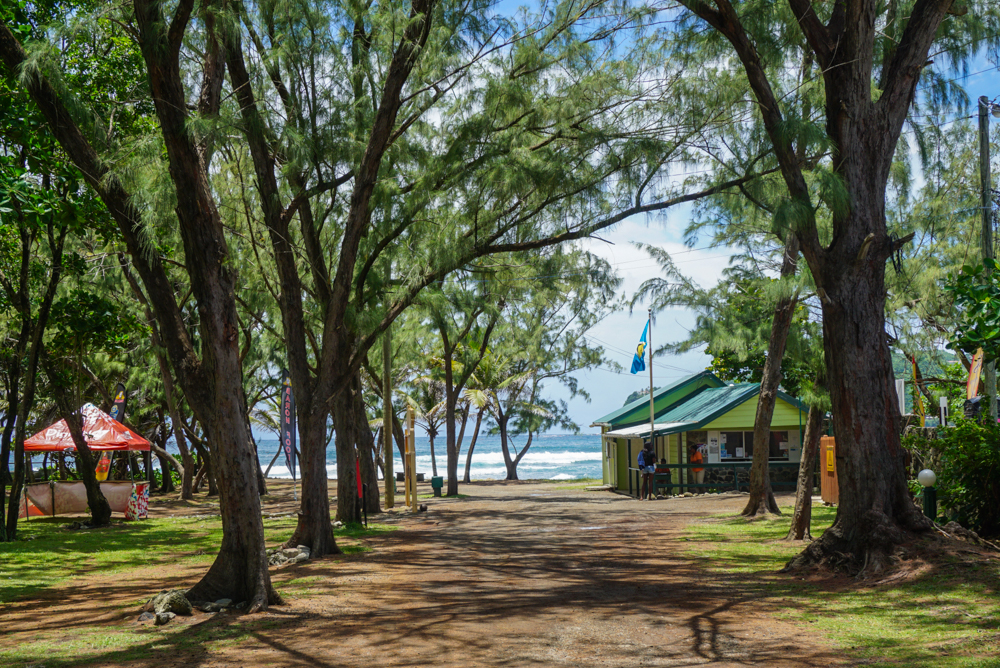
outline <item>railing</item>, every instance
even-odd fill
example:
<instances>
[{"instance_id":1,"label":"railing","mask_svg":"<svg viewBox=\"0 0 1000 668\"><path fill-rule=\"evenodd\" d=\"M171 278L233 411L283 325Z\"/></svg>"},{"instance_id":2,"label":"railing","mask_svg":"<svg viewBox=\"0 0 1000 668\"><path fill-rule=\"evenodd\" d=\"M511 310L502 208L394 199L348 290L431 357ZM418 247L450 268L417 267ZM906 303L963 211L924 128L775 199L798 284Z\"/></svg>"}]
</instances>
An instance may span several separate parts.
<instances>
[{"instance_id":1,"label":"railing","mask_svg":"<svg viewBox=\"0 0 1000 668\"><path fill-rule=\"evenodd\" d=\"M739 470L749 470L752 466L751 460L737 462L670 464L665 466L671 470L678 470L678 483L672 482L672 473L666 473L654 474L654 490L677 488L693 488L702 489L706 488L729 489L740 491L741 486L749 489L749 481L741 482L739 478ZM696 468L706 469L731 469L733 473L733 482L713 482L693 483L689 473L687 482L683 481L684 476L679 471ZM635 496L641 492L642 472L639 468L628 467L629 494ZM768 462L768 470L783 469L793 469L798 470L801 465L797 462ZM778 482L772 481L772 488L776 489L783 488L795 489L797 482Z\"/></svg>"}]
</instances>

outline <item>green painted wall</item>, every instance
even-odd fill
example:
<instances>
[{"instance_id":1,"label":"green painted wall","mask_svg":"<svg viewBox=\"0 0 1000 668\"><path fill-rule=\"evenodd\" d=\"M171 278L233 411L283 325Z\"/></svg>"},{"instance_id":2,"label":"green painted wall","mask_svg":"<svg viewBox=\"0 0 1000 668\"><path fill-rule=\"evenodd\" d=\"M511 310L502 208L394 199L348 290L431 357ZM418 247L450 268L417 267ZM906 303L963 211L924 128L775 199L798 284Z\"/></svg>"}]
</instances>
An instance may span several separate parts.
<instances>
[{"instance_id":1,"label":"green painted wall","mask_svg":"<svg viewBox=\"0 0 1000 668\"><path fill-rule=\"evenodd\" d=\"M713 421L702 427L703 430L732 430L749 431L753 430L759 396L758 394L749 399ZM772 430L780 427L797 429L800 423L799 411L796 407L779 397L776 403L771 425ZM804 413L801 420L805 419Z\"/></svg>"},{"instance_id":2,"label":"green painted wall","mask_svg":"<svg viewBox=\"0 0 1000 668\"><path fill-rule=\"evenodd\" d=\"M628 443L627 439L619 438L614 440L617 445L616 458L617 480L616 484L618 490L628 490Z\"/></svg>"}]
</instances>

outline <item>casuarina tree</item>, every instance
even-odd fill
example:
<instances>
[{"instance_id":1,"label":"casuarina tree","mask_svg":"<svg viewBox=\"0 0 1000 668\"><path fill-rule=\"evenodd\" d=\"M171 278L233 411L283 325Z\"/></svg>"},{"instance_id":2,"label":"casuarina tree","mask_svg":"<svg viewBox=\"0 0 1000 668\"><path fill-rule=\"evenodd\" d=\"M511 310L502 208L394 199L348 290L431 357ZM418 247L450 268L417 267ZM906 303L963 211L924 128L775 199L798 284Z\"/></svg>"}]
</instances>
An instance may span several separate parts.
<instances>
[{"instance_id":1,"label":"casuarina tree","mask_svg":"<svg viewBox=\"0 0 1000 668\"><path fill-rule=\"evenodd\" d=\"M885 331L885 264L903 243L886 228L885 193L898 141L933 46L967 57L982 43L977 30L962 30L976 20L961 17L966 7L950 0L848 0L819 4L806 0L787 0L787 4L713 0L680 0L689 9L688 24L694 31L709 27L729 44L718 55L735 54L748 80L787 190L787 198L775 215L775 224L795 233L814 279L823 314L825 357L837 443L840 502L835 524L794 561L795 566L824 562L850 569L877 572L889 566L894 547L931 528L930 523L915 507L907 490L892 367ZM810 171L797 156L794 139L804 130L789 125L772 55L780 52L786 32L800 33L819 70L825 98L823 118L830 159ZM818 207L829 209L829 227L819 225Z\"/></svg>"}]
</instances>

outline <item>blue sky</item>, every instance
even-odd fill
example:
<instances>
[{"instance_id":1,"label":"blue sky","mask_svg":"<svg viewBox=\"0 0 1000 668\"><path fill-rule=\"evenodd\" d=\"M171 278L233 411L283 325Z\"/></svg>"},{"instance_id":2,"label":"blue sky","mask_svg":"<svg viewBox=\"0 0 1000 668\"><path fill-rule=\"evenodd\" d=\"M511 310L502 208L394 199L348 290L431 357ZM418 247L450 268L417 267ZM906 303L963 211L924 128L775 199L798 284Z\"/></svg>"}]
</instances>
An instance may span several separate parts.
<instances>
[{"instance_id":1,"label":"blue sky","mask_svg":"<svg viewBox=\"0 0 1000 668\"><path fill-rule=\"evenodd\" d=\"M693 251L683 246L683 234L692 214L692 206L684 206L671 211L667 216L630 219L602 236L610 242L591 241L586 247L615 265L623 279L623 294L629 298L643 282L658 275L656 266L648 256L634 247L633 242L639 241L664 247L676 255L677 267L706 287L716 284L732 253L725 248L705 248L707 243L698 243ZM598 429L588 427L594 419L620 407L630 392L648 387L648 372L633 375L628 372L634 350L645 323L647 309L643 306L630 315L627 311L616 312L592 330L591 342L604 346L608 357L618 362L624 368L621 374L602 368L578 374L580 385L591 394L590 404L581 398L569 399L567 390L554 386L548 389L547 396L568 400L571 419L579 425L583 433L599 433ZM970 76L961 79L972 103L968 109L955 109L951 119L976 114L975 102L982 94L992 99L1000 97L1000 72L984 53L975 59L968 69ZM712 359L700 351L688 354L658 357L654 364L654 384L659 386L704 369ZM683 339L695 321L695 313L685 309L675 308L657 314L652 338L654 347ZM1000 156L994 156L994 165L1000 164ZM1000 171L994 167L995 181Z\"/></svg>"}]
</instances>

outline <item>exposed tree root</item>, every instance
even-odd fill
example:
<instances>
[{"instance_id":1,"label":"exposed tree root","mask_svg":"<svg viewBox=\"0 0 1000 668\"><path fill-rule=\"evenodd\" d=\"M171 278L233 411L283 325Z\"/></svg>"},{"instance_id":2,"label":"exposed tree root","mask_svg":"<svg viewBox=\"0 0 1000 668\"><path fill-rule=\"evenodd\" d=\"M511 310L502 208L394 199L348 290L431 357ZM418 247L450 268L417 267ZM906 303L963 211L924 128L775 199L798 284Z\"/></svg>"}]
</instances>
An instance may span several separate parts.
<instances>
[{"instance_id":1,"label":"exposed tree root","mask_svg":"<svg viewBox=\"0 0 1000 668\"><path fill-rule=\"evenodd\" d=\"M865 513L849 536L840 519L819 538L811 543L780 571L786 573L818 567L852 575L859 580L882 576L897 565L905 553L904 546L929 534L933 524L915 510L911 513L906 513L900 522L894 522L882 512L871 510Z\"/></svg>"},{"instance_id":2,"label":"exposed tree root","mask_svg":"<svg viewBox=\"0 0 1000 668\"><path fill-rule=\"evenodd\" d=\"M753 495L752 493L747 505L741 512L741 516L752 518L769 514L778 515L782 514L777 504L770 485L768 485L765 493Z\"/></svg>"}]
</instances>

